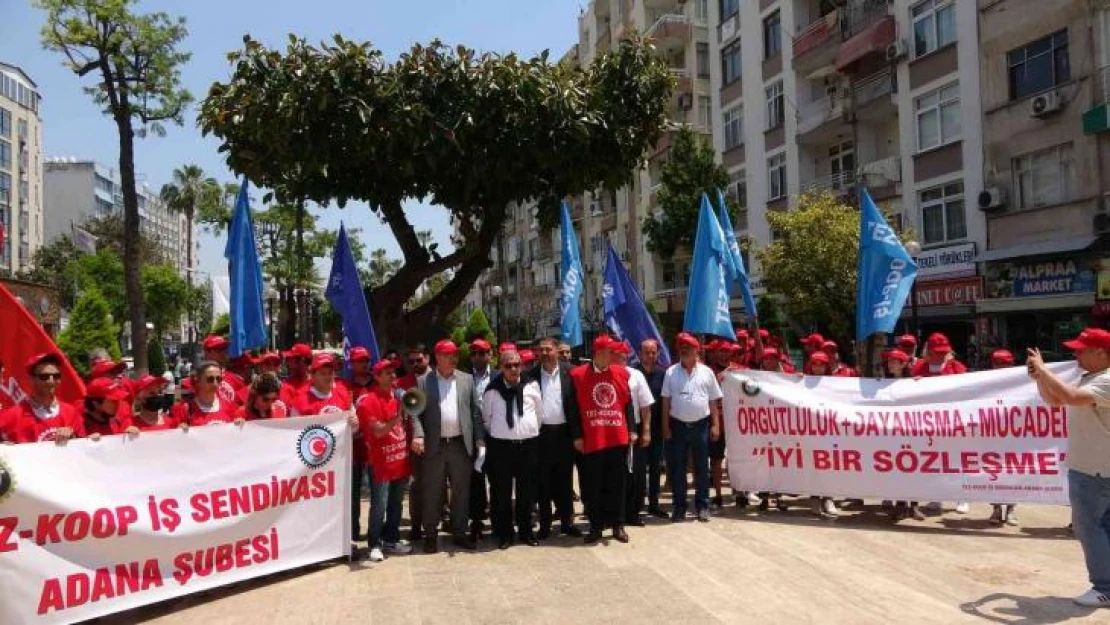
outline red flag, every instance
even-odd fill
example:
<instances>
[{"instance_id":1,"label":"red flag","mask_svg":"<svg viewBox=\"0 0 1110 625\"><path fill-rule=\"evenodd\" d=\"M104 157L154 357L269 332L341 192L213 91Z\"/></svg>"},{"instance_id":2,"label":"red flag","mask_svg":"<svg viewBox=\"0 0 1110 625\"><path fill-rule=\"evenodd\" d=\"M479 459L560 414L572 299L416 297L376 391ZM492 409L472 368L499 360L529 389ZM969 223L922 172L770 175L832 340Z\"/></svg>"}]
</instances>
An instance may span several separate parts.
<instances>
[{"instance_id":1,"label":"red flag","mask_svg":"<svg viewBox=\"0 0 1110 625\"><path fill-rule=\"evenodd\" d=\"M0 405L12 405L22 400L30 389L30 376L25 367L26 362L35 355L50 351L62 353L37 321L4 286L0 284L0 327L5 334L0 342L0 362L5 367L0 376ZM62 401L75 402L82 400L85 394L85 387L79 375L69 362L63 358L61 365L62 377L57 394Z\"/></svg>"}]
</instances>

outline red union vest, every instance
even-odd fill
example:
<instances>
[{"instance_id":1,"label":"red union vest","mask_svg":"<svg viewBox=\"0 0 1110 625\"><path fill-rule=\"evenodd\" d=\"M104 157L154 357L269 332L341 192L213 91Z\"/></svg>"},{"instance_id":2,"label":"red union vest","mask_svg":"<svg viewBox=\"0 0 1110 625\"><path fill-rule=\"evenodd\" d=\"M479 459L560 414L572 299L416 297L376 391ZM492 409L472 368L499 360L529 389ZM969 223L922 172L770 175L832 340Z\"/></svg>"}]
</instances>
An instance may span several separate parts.
<instances>
[{"instance_id":1,"label":"red union vest","mask_svg":"<svg viewBox=\"0 0 1110 625\"><path fill-rule=\"evenodd\" d=\"M582 422L584 453L589 453L613 447L627 446L629 442L627 424L626 407L631 399L629 384L630 375L624 367L614 365L603 371L596 371L591 363L572 368L570 375L574 382Z\"/></svg>"}]
</instances>

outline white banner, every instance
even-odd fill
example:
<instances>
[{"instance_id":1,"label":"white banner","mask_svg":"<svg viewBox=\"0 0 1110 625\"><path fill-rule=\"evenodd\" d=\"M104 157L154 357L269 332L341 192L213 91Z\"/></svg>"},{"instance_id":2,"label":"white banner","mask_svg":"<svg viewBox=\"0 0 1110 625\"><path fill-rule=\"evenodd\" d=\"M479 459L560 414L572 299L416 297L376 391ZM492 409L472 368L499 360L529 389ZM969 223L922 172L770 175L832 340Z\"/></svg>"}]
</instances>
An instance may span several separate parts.
<instances>
[{"instance_id":1,"label":"white banner","mask_svg":"<svg viewBox=\"0 0 1110 625\"><path fill-rule=\"evenodd\" d=\"M1000 370L935 378L891 380L800 376L746 371L727 375L724 381L724 424L729 474L734 490L765 491L803 495L902 500L1066 504L1067 408L1045 406L1023 366ZM1058 363L1051 368L1073 383L1080 375L1075 363Z\"/></svg>"},{"instance_id":2,"label":"white banner","mask_svg":"<svg viewBox=\"0 0 1110 625\"><path fill-rule=\"evenodd\" d=\"M184 433L180 430L72 441L63 447L48 443L0 447L0 624L74 622L349 554L351 438L344 413L311 417L195 427Z\"/></svg>"}]
</instances>

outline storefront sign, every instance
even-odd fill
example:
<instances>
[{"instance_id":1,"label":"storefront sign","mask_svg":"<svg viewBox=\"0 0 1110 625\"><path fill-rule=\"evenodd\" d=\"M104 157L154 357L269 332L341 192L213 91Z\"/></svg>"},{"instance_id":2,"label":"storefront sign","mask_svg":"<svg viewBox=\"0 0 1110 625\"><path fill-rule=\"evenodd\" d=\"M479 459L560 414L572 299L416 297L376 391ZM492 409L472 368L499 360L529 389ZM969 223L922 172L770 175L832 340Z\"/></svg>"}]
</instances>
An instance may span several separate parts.
<instances>
[{"instance_id":1,"label":"storefront sign","mask_svg":"<svg viewBox=\"0 0 1110 625\"><path fill-rule=\"evenodd\" d=\"M1001 263L987 267L987 289L989 297L996 298L1061 295L1081 293L1094 293L1096 286L1096 276L1097 262L1072 258L1065 258L1029 263Z\"/></svg>"},{"instance_id":2,"label":"storefront sign","mask_svg":"<svg viewBox=\"0 0 1110 625\"><path fill-rule=\"evenodd\" d=\"M915 259L918 266L918 278L949 278L976 275L976 266L975 262L976 250L974 242L964 244L922 251Z\"/></svg>"},{"instance_id":3,"label":"storefront sign","mask_svg":"<svg viewBox=\"0 0 1110 625\"><path fill-rule=\"evenodd\" d=\"M960 305L971 305L983 295L982 277L974 277L951 280L937 281L919 284L916 289L917 304L921 307Z\"/></svg>"}]
</instances>

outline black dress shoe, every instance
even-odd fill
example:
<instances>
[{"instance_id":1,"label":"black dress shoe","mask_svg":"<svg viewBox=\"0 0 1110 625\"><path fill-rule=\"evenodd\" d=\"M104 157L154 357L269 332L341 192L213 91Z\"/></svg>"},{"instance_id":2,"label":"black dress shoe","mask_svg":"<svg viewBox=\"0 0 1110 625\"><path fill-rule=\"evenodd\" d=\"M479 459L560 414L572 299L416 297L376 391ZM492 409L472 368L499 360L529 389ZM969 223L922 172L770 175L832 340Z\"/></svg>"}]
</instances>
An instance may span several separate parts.
<instances>
[{"instance_id":1,"label":"black dress shoe","mask_svg":"<svg viewBox=\"0 0 1110 625\"><path fill-rule=\"evenodd\" d=\"M509 548L512 544L512 540L506 538L499 541L498 549L505 550Z\"/></svg>"},{"instance_id":2,"label":"black dress shoe","mask_svg":"<svg viewBox=\"0 0 1110 625\"><path fill-rule=\"evenodd\" d=\"M413 543L421 541L423 537L423 533L422 528L415 527L410 530L410 542L414 542Z\"/></svg>"},{"instance_id":3,"label":"black dress shoe","mask_svg":"<svg viewBox=\"0 0 1110 625\"><path fill-rule=\"evenodd\" d=\"M686 518L686 511L677 509L672 512L671 519L671 523L678 523L685 522Z\"/></svg>"},{"instance_id":4,"label":"black dress shoe","mask_svg":"<svg viewBox=\"0 0 1110 625\"><path fill-rule=\"evenodd\" d=\"M619 542L627 544L630 540L628 535L623 526L619 526L613 529L613 537Z\"/></svg>"},{"instance_id":5,"label":"black dress shoe","mask_svg":"<svg viewBox=\"0 0 1110 625\"><path fill-rule=\"evenodd\" d=\"M551 528L542 528L538 531L537 538L540 540L546 540L550 538L551 532Z\"/></svg>"},{"instance_id":6,"label":"black dress shoe","mask_svg":"<svg viewBox=\"0 0 1110 625\"><path fill-rule=\"evenodd\" d=\"M424 539L423 549L425 553L430 554L435 554L438 550L438 546L437 541L434 537L430 538Z\"/></svg>"},{"instance_id":7,"label":"black dress shoe","mask_svg":"<svg viewBox=\"0 0 1110 625\"><path fill-rule=\"evenodd\" d=\"M668 518L668 514L658 507L654 506L648 508L648 514L655 517L664 519Z\"/></svg>"},{"instance_id":8,"label":"black dress shoe","mask_svg":"<svg viewBox=\"0 0 1110 625\"><path fill-rule=\"evenodd\" d=\"M540 545L539 541L536 536L532 535L527 535L522 537L521 538L521 542L530 546L535 547Z\"/></svg>"},{"instance_id":9,"label":"black dress shoe","mask_svg":"<svg viewBox=\"0 0 1110 625\"><path fill-rule=\"evenodd\" d=\"M645 521L641 517L637 517L629 520L625 524L628 525L638 527L645 527L646 525Z\"/></svg>"},{"instance_id":10,"label":"black dress shoe","mask_svg":"<svg viewBox=\"0 0 1110 625\"><path fill-rule=\"evenodd\" d=\"M468 536L458 536L453 539L453 544L464 549L471 550L475 550L477 547L476 541L472 538Z\"/></svg>"},{"instance_id":11,"label":"black dress shoe","mask_svg":"<svg viewBox=\"0 0 1110 625\"><path fill-rule=\"evenodd\" d=\"M563 526L560 531L564 535L574 537L583 537L583 532L579 528L573 525Z\"/></svg>"},{"instance_id":12,"label":"black dress shoe","mask_svg":"<svg viewBox=\"0 0 1110 625\"><path fill-rule=\"evenodd\" d=\"M600 541L602 537L602 532L599 530L590 530L588 534L585 536L584 541L587 544L594 544Z\"/></svg>"}]
</instances>

